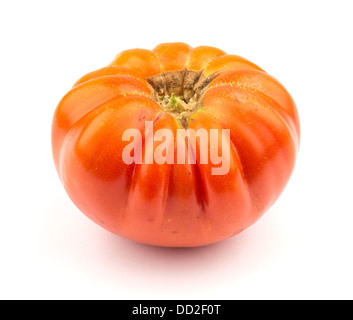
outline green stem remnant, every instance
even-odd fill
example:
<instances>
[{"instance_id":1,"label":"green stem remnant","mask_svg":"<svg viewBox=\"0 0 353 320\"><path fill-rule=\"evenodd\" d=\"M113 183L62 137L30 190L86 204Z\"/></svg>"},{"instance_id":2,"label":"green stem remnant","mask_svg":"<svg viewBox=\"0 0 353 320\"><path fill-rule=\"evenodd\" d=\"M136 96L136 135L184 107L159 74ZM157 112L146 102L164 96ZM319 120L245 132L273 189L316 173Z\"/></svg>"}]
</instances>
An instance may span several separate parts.
<instances>
[{"instance_id":1,"label":"green stem remnant","mask_svg":"<svg viewBox=\"0 0 353 320\"><path fill-rule=\"evenodd\" d=\"M169 96L165 96L161 99L160 103L164 110L170 114L178 120L183 127L185 127L187 123L187 117L191 115L195 110L195 108L196 104L192 102L186 103L182 98L175 96L173 92L172 94L169 98Z\"/></svg>"},{"instance_id":2,"label":"green stem remnant","mask_svg":"<svg viewBox=\"0 0 353 320\"><path fill-rule=\"evenodd\" d=\"M188 108L187 104L181 99L175 96L174 93L173 93L170 98L169 102L168 103L165 107L165 110L171 113L181 113L187 110Z\"/></svg>"}]
</instances>

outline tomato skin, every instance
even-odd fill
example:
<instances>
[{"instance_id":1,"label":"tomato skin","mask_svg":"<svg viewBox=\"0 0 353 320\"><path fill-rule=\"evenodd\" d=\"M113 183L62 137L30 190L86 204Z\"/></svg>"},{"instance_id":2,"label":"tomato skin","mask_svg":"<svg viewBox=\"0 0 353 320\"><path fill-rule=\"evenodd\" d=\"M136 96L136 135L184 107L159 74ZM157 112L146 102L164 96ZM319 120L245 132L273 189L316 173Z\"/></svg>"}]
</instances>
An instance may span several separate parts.
<instances>
[{"instance_id":1,"label":"tomato skin","mask_svg":"<svg viewBox=\"0 0 353 320\"><path fill-rule=\"evenodd\" d=\"M109 231L132 240L149 245L175 247L191 247L205 245L221 241L237 234L257 221L279 196L287 183L293 170L299 146L300 130L298 113L292 97L279 82L256 65L241 57L227 54L219 49L205 46L193 48L183 43L164 43L151 50L137 49L127 50L119 54L109 66L90 73L79 79L59 103L54 115L52 130L53 157L59 177L72 201L89 218ZM121 153L128 142L122 138L125 130L133 128L141 132L143 146L147 145L153 137L145 132L146 121L153 122L153 132L167 128L176 137L181 125L172 115L164 111L153 98L153 89L145 79L171 72L180 72L186 69L203 73L206 77L215 75L201 99L200 109L188 117L189 128L194 130L229 129L229 139L231 143L229 171L226 175L212 175L213 164L168 164L124 163ZM159 144L154 141L153 150L157 149ZM178 142L174 141L173 149L178 147Z\"/></svg>"}]
</instances>

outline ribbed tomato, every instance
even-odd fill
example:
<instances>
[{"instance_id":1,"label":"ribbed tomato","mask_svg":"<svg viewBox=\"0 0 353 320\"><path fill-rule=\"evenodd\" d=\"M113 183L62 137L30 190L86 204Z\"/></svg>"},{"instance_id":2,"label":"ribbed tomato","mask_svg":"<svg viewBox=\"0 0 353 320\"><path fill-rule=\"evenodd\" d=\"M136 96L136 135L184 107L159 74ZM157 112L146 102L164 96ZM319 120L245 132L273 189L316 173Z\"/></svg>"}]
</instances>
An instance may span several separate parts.
<instances>
[{"instance_id":1,"label":"ribbed tomato","mask_svg":"<svg viewBox=\"0 0 353 320\"><path fill-rule=\"evenodd\" d=\"M299 144L299 120L295 103L287 91L279 82L256 65L239 56L227 54L220 49L204 46L193 48L183 43L159 44L154 50L134 49L121 52L109 66L90 73L81 78L63 98L55 111L52 129L53 156L59 176L69 196L79 209L91 219L109 231L138 242L152 245L178 247L200 246L217 242L235 235L255 222L276 200L284 188L293 170ZM214 169L224 166L225 171L217 174ZM192 141L190 133L197 133Z\"/></svg>"}]
</instances>

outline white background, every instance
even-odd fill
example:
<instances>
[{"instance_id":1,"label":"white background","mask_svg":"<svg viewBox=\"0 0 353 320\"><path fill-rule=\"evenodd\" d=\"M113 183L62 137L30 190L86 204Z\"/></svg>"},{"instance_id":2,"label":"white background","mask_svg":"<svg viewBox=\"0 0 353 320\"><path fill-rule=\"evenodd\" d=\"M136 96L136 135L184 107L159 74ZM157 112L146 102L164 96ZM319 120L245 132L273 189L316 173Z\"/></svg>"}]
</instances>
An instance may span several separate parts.
<instances>
[{"instance_id":1,"label":"white background","mask_svg":"<svg viewBox=\"0 0 353 320\"><path fill-rule=\"evenodd\" d=\"M352 43L353 25L351 1L138 1L0 1L0 87L1 119L0 132L1 146L0 169L1 196L0 209L0 298L5 299L352 299L353 273L352 137L353 95L353 54ZM183 41L193 46L209 45L243 56L259 65L283 83L295 99L301 118L302 140L298 161L293 176L281 197L260 221L236 237L215 245L192 249L171 249L150 247L134 243L111 234L92 223L71 203L56 174L51 155L50 135L52 115L58 102L76 80L86 73L107 65L119 51L137 47L151 49L160 42Z\"/></svg>"}]
</instances>

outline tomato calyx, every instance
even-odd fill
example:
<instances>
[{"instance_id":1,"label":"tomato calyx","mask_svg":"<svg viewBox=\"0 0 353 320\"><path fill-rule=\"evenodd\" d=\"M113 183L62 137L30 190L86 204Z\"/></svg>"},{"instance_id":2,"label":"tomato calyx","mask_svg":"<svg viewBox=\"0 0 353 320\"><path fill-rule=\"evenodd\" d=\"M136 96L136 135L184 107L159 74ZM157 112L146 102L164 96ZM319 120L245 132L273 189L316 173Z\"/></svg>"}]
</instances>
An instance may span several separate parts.
<instances>
[{"instance_id":1,"label":"tomato calyx","mask_svg":"<svg viewBox=\"0 0 353 320\"><path fill-rule=\"evenodd\" d=\"M160 75L148 78L146 80L150 85L152 87L153 97L158 103L164 111L172 115L180 124L184 128L188 128L188 117L199 109L201 105L202 98L207 90L209 85L219 74L214 74L208 77L204 76L203 71L194 71L186 69L184 70L176 71L164 73Z\"/></svg>"}]
</instances>

